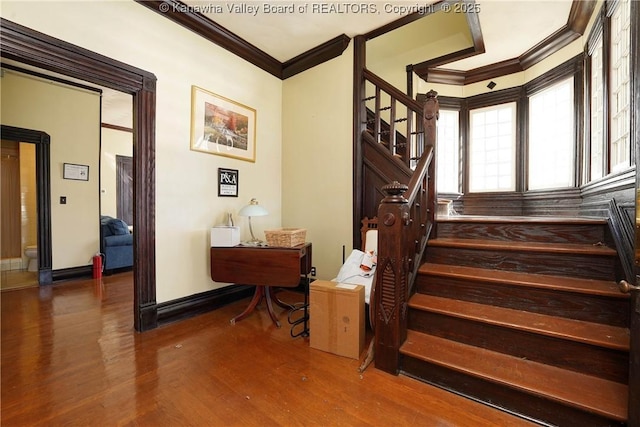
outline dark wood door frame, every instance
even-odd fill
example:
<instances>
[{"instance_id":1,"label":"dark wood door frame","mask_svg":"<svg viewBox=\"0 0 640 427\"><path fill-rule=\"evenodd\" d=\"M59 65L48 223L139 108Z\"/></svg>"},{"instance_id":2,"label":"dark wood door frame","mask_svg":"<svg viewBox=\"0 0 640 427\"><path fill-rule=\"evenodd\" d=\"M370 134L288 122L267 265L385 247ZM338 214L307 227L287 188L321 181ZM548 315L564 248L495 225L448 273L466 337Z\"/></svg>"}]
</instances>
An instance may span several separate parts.
<instances>
[{"instance_id":1,"label":"dark wood door frame","mask_svg":"<svg viewBox=\"0 0 640 427\"><path fill-rule=\"evenodd\" d=\"M52 283L52 252L51 219L50 152L50 136L44 132L2 125L0 131L3 139L20 142L35 144L36 168L36 201L38 221L37 228L38 263L38 279L40 285L48 285Z\"/></svg>"},{"instance_id":2,"label":"dark wood door frame","mask_svg":"<svg viewBox=\"0 0 640 427\"><path fill-rule=\"evenodd\" d=\"M144 331L157 327L157 317L155 263L155 125L156 77L151 73L77 46L38 32L0 17L0 57L27 64L133 95L134 154L134 235L134 326L137 331Z\"/></svg>"}]
</instances>

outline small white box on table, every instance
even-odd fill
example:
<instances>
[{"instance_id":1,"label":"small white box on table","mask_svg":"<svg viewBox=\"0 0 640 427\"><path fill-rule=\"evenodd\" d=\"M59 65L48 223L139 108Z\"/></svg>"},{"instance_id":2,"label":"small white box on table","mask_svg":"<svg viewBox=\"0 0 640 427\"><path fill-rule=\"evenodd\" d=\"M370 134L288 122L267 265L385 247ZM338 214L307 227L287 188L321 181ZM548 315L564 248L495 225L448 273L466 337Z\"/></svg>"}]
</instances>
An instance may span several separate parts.
<instances>
[{"instance_id":1,"label":"small white box on table","mask_svg":"<svg viewBox=\"0 0 640 427\"><path fill-rule=\"evenodd\" d=\"M211 229L210 239L211 247L232 247L240 244L240 230L238 226L216 226Z\"/></svg>"}]
</instances>

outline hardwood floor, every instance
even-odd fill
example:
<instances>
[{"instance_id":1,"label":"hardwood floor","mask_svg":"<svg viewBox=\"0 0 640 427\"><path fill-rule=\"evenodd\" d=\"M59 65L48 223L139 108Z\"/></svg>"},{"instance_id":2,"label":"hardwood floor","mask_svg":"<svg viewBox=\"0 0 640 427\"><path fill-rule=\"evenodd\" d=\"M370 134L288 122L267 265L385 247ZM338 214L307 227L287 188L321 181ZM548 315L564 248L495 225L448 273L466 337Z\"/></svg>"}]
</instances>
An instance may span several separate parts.
<instances>
[{"instance_id":1,"label":"hardwood floor","mask_svg":"<svg viewBox=\"0 0 640 427\"><path fill-rule=\"evenodd\" d=\"M1 426L107 426L124 425L147 426L394 426L409 425L432 426L527 426L528 422L406 377L389 375L370 366L364 374L356 372L360 362L309 348L307 338L291 338L284 312L279 315L285 326L278 330L272 323L263 304L250 316L232 326L228 320L244 309L249 299L231 304L216 311L140 334L133 331L132 306L132 273L121 273L98 281L86 280L63 283L52 286L3 292L1 296ZM299 301L300 295L282 292L281 299L290 302Z\"/></svg>"},{"instance_id":2,"label":"hardwood floor","mask_svg":"<svg viewBox=\"0 0 640 427\"><path fill-rule=\"evenodd\" d=\"M13 289L37 286L38 284L37 272L32 272L20 270L12 270L8 271L0 271L0 290L4 291Z\"/></svg>"}]
</instances>

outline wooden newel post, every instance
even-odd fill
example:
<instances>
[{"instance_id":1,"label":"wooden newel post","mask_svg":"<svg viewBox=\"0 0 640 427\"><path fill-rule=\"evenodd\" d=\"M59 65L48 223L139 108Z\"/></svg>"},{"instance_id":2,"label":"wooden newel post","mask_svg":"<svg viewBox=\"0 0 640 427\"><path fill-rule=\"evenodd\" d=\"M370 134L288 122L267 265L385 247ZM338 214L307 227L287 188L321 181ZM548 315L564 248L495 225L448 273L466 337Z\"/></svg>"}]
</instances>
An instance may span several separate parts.
<instances>
[{"instance_id":1,"label":"wooden newel post","mask_svg":"<svg viewBox=\"0 0 640 427\"><path fill-rule=\"evenodd\" d=\"M399 348L406 338L407 318L407 299L409 258L408 249L403 245L409 224L409 210L408 201L403 196L409 187L396 181L383 187L382 190L386 196L382 201L378 209L378 261L374 294L375 314L375 367L397 376L399 369Z\"/></svg>"}]
</instances>

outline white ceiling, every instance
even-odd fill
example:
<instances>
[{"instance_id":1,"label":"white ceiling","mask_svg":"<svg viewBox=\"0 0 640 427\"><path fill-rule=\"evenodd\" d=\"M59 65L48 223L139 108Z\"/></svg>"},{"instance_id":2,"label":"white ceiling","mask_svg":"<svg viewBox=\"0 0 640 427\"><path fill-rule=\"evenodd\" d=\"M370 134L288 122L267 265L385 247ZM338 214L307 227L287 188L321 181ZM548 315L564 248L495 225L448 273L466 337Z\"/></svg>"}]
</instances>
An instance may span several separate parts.
<instances>
[{"instance_id":1,"label":"white ceiling","mask_svg":"<svg viewBox=\"0 0 640 427\"><path fill-rule=\"evenodd\" d=\"M420 1L401 0L381 1L363 1L341 2L337 1L311 2L307 0L281 1L245 1L237 3L195 0L183 0L187 5L200 8L208 18L234 33L281 62L288 60L344 33L350 37L368 32L400 18L404 15L396 12L400 6L428 8L434 0ZM479 19L486 53L450 64L445 67L464 71L517 57L566 24L573 0L476 0L476 6L479 10ZM266 13L265 5L276 6L293 6L293 12ZM246 5L254 7L256 11L229 11L228 5ZM320 6L338 11L349 11L349 13L314 13L313 8ZM352 12L370 4L369 9L378 13ZM411 62L415 64L425 61L423 57L417 57ZM210 5L223 7L214 12ZM417 50L412 45L408 49ZM343 5L352 5L348 9Z\"/></svg>"}]
</instances>

